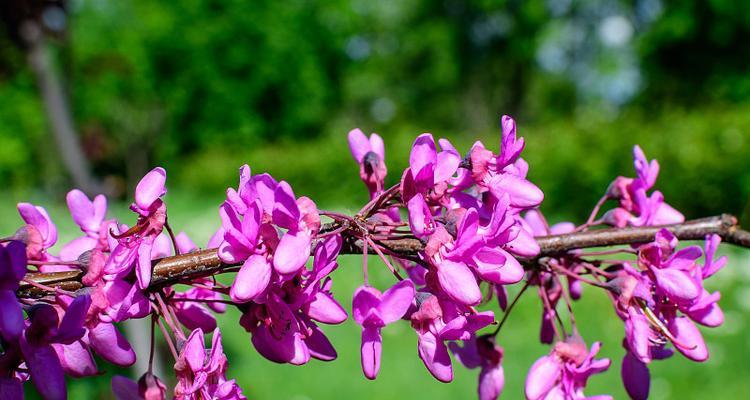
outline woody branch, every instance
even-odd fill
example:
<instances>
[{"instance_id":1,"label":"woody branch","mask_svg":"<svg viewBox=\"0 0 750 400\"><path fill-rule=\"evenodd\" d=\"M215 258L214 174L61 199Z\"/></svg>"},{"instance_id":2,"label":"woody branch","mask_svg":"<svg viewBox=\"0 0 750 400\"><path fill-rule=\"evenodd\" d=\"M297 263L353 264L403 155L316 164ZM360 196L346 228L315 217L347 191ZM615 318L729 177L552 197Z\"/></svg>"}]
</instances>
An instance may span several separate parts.
<instances>
[{"instance_id":1,"label":"woody branch","mask_svg":"<svg viewBox=\"0 0 750 400\"><path fill-rule=\"evenodd\" d=\"M703 240L707 235L718 234L724 242L738 246L750 248L750 231L743 230L738 224L737 218L729 214L720 215L687 221L683 223L670 225L620 228L612 228L537 237L536 240L540 248L540 254L534 259L521 259L528 268L536 265L541 258L556 255L578 249L644 243L652 241L659 230L665 228L672 232L679 240ZM153 277L149 289L155 289L199 277L229 272L241 264L228 264L221 261L215 248L153 260ZM49 287L72 291L82 288L81 279L83 272L77 271L48 273L28 273L25 280L45 285ZM382 240L376 242L394 256L409 259L417 259L419 251L424 250L424 243L417 238L404 238L400 239ZM362 255L362 240L349 229L345 229L341 232L344 239L344 246L340 254ZM37 297L45 294L43 290L23 281L18 292L18 297ZM336 221L322 228L332 230L340 227ZM375 254L375 249L369 248L369 254Z\"/></svg>"}]
</instances>

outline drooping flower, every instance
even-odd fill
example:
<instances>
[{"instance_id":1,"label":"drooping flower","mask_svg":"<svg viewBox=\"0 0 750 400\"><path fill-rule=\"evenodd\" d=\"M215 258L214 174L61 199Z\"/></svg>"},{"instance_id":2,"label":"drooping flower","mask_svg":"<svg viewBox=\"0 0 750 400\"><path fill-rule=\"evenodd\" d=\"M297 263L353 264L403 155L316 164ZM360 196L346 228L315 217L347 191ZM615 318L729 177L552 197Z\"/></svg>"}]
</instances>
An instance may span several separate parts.
<instances>
[{"instance_id":1,"label":"drooping flower","mask_svg":"<svg viewBox=\"0 0 750 400\"><path fill-rule=\"evenodd\" d=\"M589 351L580 336L570 336L564 341L558 342L553 348L550 355L542 357L535 362L530 369L525 383L525 395L528 400L558 399L584 400L593 398L584 395L583 391L590 376L606 371L610 365L610 359L594 359L601 346L599 342L594 343ZM612 399L612 396L600 395L597 399Z\"/></svg>"},{"instance_id":2,"label":"drooping flower","mask_svg":"<svg viewBox=\"0 0 750 400\"><path fill-rule=\"evenodd\" d=\"M426 367L435 378L443 382L450 382L453 378L453 372L450 358L445 341L462 340L469 340L477 330L481 329L490 324L495 319L492 311L481 312L477 313L460 304L455 303L448 299L442 300L435 296L426 294L422 296L423 300L419 303L419 308L410 317L412 326L418 334L418 353Z\"/></svg>"},{"instance_id":3,"label":"drooping flower","mask_svg":"<svg viewBox=\"0 0 750 400\"><path fill-rule=\"evenodd\" d=\"M208 355L204 343L204 332L200 329L193 330L179 353L179 357L175 364L175 372L178 380L174 393L176 399L184 400L215 399L219 400L240 399L245 399L241 389L234 380L227 380L226 376L227 366L227 359L223 351L220 332L218 328L213 332L212 345Z\"/></svg>"},{"instance_id":4,"label":"drooping flower","mask_svg":"<svg viewBox=\"0 0 750 400\"><path fill-rule=\"evenodd\" d=\"M316 248L312 271L303 269L291 279L287 280L274 279L263 295L262 302L250 302L241 304L239 308L244 312L239 323L252 335L252 342L257 351L266 358L277 363L305 364L312 357L326 361L334 360L337 356L336 351L316 323L339 324L347 319L346 311L335 301L330 292L331 280L327 277L337 266L336 259L343 243L340 235L332 235L319 242Z\"/></svg>"},{"instance_id":5,"label":"drooping flower","mask_svg":"<svg viewBox=\"0 0 750 400\"><path fill-rule=\"evenodd\" d=\"M481 367L478 379L478 394L480 400L495 400L499 398L504 386L504 371L502 366L503 348L496 344L494 336L490 335L484 335L477 337L473 337L468 340L463 340L463 346L459 346L456 342L452 342L448 345L456 357L464 366L470 369Z\"/></svg>"},{"instance_id":6,"label":"drooping flower","mask_svg":"<svg viewBox=\"0 0 750 400\"><path fill-rule=\"evenodd\" d=\"M352 307L354 320L362 326L362 336L361 355L362 369L367 379L375 379L380 368L381 348L381 328L400 319L408 310L414 299L415 291L413 283L407 279L398 283L381 294L377 289L367 286L363 286L357 289L354 294Z\"/></svg>"},{"instance_id":7,"label":"drooping flower","mask_svg":"<svg viewBox=\"0 0 750 400\"><path fill-rule=\"evenodd\" d=\"M19 339L20 348L32 381L42 396L47 399L66 399L66 389L63 366L52 344L61 344L68 345L77 341L86 333L83 323L91 301L89 295L76 296L60 320L57 310L52 306L44 304L35 305L29 312L29 324Z\"/></svg>"},{"instance_id":8,"label":"drooping flower","mask_svg":"<svg viewBox=\"0 0 750 400\"><path fill-rule=\"evenodd\" d=\"M348 133L348 139L350 150L355 161L359 164L360 170L360 177L367 187L372 197L383 190L384 180L387 173L385 158L384 144L382 138L373 132L368 139L360 129L354 129Z\"/></svg>"}]
</instances>

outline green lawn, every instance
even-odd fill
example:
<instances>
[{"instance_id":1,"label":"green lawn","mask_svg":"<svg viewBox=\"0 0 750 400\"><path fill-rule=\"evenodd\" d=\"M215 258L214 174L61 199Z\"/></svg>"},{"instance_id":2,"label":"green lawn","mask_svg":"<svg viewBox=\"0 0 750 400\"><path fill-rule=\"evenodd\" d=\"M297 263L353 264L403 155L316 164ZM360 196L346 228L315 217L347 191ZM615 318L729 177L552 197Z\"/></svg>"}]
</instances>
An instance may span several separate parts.
<instances>
[{"instance_id":1,"label":"green lawn","mask_svg":"<svg viewBox=\"0 0 750 400\"><path fill-rule=\"evenodd\" d=\"M394 324L384 330L382 367L378 379L372 383L363 377L359 364L359 327L350 320L339 326L323 327L339 353L339 359L326 363L313 360L306 366L277 365L265 360L254 351L247 333L237 324L239 313L231 311L220 318L226 352L230 362L229 376L238 379L249 399L321 399L344 398L373 399L407 398L416 399L439 398L470 398L475 394L477 370L469 371L455 364L455 381L450 384L439 383L430 376L417 355L416 336L406 321ZM750 364L746 358L750 351L750 336L745 332L750 310L750 252L725 249L732 257L729 266L709 282L710 288L722 290L726 322L721 328L703 330L711 352L710 360L704 364L692 363L677 354L673 359L652 363L652 399L669 399L737 398L737 393L750 392ZM587 287L583 300L574 305L581 333L588 342L597 339L605 342L601 355L612 358L613 364L608 373L593 377L586 394L613 394L617 399L626 398L619 379L619 363L623 352L621 346L623 328L603 294ZM500 342L505 349L504 369L506 374L505 399L521 398L526 372L535 359L547 352L548 348L537 343L540 309L539 301L527 295L518 305L501 335ZM185 230L199 245L204 243L219 223L216 207L221 199L173 192L167 198L171 223L176 230ZM352 291L361 283L361 261L356 255L341 258L341 266L334 274L334 294L346 308L350 308ZM109 379L115 368L100 361L100 368L107 372L101 377L69 381L70 399L110 398ZM61 233L61 241L74 237L77 233L60 200L48 199L34 201L48 208ZM15 197L0 200L0 236L12 233L22 222L14 210ZM373 258L371 270L371 282L382 289L393 283L390 275ZM124 204L116 204L110 213L132 222ZM28 397L36 397L32 389ZM496 307L493 301L488 307ZM136 375L143 371L132 371Z\"/></svg>"}]
</instances>

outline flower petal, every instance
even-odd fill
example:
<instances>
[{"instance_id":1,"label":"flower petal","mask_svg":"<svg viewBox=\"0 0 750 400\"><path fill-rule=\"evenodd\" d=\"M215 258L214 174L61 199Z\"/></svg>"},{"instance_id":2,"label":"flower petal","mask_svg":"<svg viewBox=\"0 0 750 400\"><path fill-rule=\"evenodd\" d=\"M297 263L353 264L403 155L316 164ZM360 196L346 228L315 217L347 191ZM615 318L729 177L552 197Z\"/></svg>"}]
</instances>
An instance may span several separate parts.
<instances>
[{"instance_id":1,"label":"flower petal","mask_svg":"<svg viewBox=\"0 0 750 400\"><path fill-rule=\"evenodd\" d=\"M136 360L136 355L132 348L126 339L117 329L112 323L99 323L96 327L89 329L88 336L89 343L94 351L102 358L111 363L124 367L129 366L134 364Z\"/></svg>"},{"instance_id":2,"label":"flower petal","mask_svg":"<svg viewBox=\"0 0 750 400\"><path fill-rule=\"evenodd\" d=\"M443 342L429 332L419 335L418 344L418 353L423 362L432 375L441 382L451 382L453 378L453 373L450 359L447 348Z\"/></svg>"},{"instance_id":3,"label":"flower petal","mask_svg":"<svg viewBox=\"0 0 750 400\"><path fill-rule=\"evenodd\" d=\"M629 352L627 352L623 359L621 367L621 377L626 390L631 399L636 400L646 400L648 397L650 386L650 374L647 365L643 363L637 358Z\"/></svg>"},{"instance_id":4,"label":"flower petal","mask_svg":"<svg viewBox=\"0 0 750 400\"><path fill-rule=\"evenodd\" d=\"M511 255L505 251L499 248L494 249L486 247L481 249L474 255L473 260L477 267L477 272L482 279L497 284L510 284L518 282L524 277L525 271L518 261Z\"/></svg>"},{"instance_id":5,"label":"flower petal","mask_svg":"<svg viewBox=\"0 0 750 400\"><path fill-rule=\"evenodd\" d=\"M449 260L445 260L437 267L437 274L439 283L442 289L453 299L465 305L476 305L481 301L482 295L474 275L466 264Z\"/></svg>"},{"instance_id":6,"label":"flower petal","mask_svg":"<svg viewBox=\"0 0 750 400\"><path fill-rule=\"evenodd\" d=\"M289 231L283 235L274 253L273 264L276 271L283 275L295 273L306 264L305 263L310 256L311 248L311 236L306 232L301 230L295 232Z\"/></svg>"},{"instance_id":7,"label":"flower petal","mask_svg":"<svg viewBox=\"0 0 750 400\"><path fill-rule=\"evenodd\" d=\"M361 352L361 362L364 375L369 379L375 379L379 371L381 354L382 340L379 328L363 327L362 333Z\"/></svg>"},{"instance_id":8,"label":"flower petal","mask_svg":"<svg viewBox=\"0 0 750 400\"><path fill-rule=\"evenodd\" d=\"M708 350L702 335L696 325L686 317L681 316L669 321L668 328L677 340L674 344L676 349L688 358L695 361L701 362L707 360L709 356Z\"/></svg>"},{"instance_id":9,"label":"flower petal","mask_svg":"<svg viewBox=\"0 0 750 400\"><path fill-rule=\"evenodd\" d=\"M524 208L534 207L540 204L544 198L543 192L534 184L527 180L511 174L505 173L493 176L487 184L492 194L499 199L502 195L506 193L510 195L511 205L515 207Z\"/></svg>"},{"instance_id":10,"label":"flower petal","mask_svg":"<svg viewBox=\"0 0 750 400\"><path fill-rule=\"evenodd\" d=\"M138 207L143 210L148 210L155 201L166 193L165 182L166 184L166 171L160 167L156 167L144 176L136 186L135 195L135 202Z\"/></svg>"},{"instance_id":11,"label":"flower petal","mask_svg":"<svg viewBox=\"0 0 750 400\"><path fill-rule=\"evenodd\" d=\"M665 269L653 268L651 270L656 278L657 286L662 290L670 297L675 300L692 300L698 297L700 293L699 289L689 275L683 271L670 268Z\"/></svg>"},{"instance_id":12,"label":"flower petal","mask_svg":"<svg viewBox=\"0 0 750 400\"><path fill-rule=\"evenodd\" d=\"M312 319L327 324L338 324L343 322L349 317L343 308L330 294L322 292L317 292L314 297L313 301L307 304L305 312Z\"/></svg>"},{"instance_id":13,"label":"flower petal","mask_svg":"<svg viewBox=\"0 0 750 400\"><path fill-rule=\"evenodd\" d=\"M389 324L398 320L406 313L414 300L415 290L413 283L409 280L404 280L399 282L384 292L381 298L380 303L377 307L382 319L385 324Z\"/></svg>"},{"instance_id":14,"label":"flower petal","mask_svg":"<svg viewBox=\"0 0 750 400\"><path fill-rule=\"evenodd\" d=\"M480 372L479 377L478 392L480 400L495 400L499 398L504 386L504 372L501 364L493 367L483 367Z\"/></svg>"},{"instance_id":15,"label":"flower petal","mask_svg":"<svg viewBox=\"0 0 750 400\"><path fill-rule=\"evenodd\" d=\"M9 342L15 342L21 334L24 323L24 318L21 306L14 291L8 290L0 290L0 334L2 338Z\"/></svg>"},{"instance_id":16,"label":"flower petal","mask_svg":"<svg viewBox=\"0 0 750 400\"><path fill-rule=\"evenodd\" d=\"M272 267L264 255L253 255L246 260L240 270L237 274L230 290L230 297L235 301L241 303L248 302L266 290L270 281L272 273Z\"/></svg>"},{"instance_id":17,"label":"flower petal","mask_svg":"<svg viewBox=\"0 0 750 400\"><path fill-rule=\"evenodd\" d=\"M372 151L372 148L370 140L368 140L366 136L360 129L357 128L352 130L348 134L348 141L350 150L352 155L354 159L357 163L362 163L365 156L368 152Z\"/></svg>"},{"instance_id":18,"label":"flower petal","mask_svg":"<svg viewBox=\"0 0 750 400\"><path fill-rule=\"evenodd\" d=\"M525 385L525 392L527 400L537 400L544 399L548 392L556 385L563 367L550 356L543 356L534 363L528 372Z\"/></svg>"}]
</instances>

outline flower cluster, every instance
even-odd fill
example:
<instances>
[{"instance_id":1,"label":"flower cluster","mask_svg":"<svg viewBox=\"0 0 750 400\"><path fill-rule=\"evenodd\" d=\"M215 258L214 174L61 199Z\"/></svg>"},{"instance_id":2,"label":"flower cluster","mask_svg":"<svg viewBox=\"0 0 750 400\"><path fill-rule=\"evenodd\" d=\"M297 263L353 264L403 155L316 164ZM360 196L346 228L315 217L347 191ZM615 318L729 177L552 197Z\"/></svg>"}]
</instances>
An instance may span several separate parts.
<instances>
[{"instance_id":1,"label":"flower cluster","mask_svg":"<svg viewBox=\"0 0 750 400\"><path fill-rule=\"evenodd\" d=\"M230 289L230 296L242 312L240 323L252 336L252 342L258 352L271 361L282 363L305 364L311 357L328 361L337 358L336 351L316 323L337 324L344 322L349 316L331 294L332 280L327 276L338 267L336 260L342 245L341 235L331 235L317 242L312 269L305 268L305 264L310 256L312 243L320 228L320 218L316 205L307 197L296 198L289 184L283 181L277 182L268 174L251 176L249 166L242 166L239 189L227 189L227 199L220 208L223 232L223 240L219 246L219 256L226 263L243 263Z\"/></svg>"},{"instance_id":2,"label":"flower cluster","mask_svg":"<svg viewBox=\"0 0 750 400\"><path fill-rule=\"evenodd\" d=\"M648 161L640 146L635 146L633 150L634 165L637 177L631 178L620 176L615 179L608 189L605 198L614 199L619 202L619 206L605 213L602 222L617 227L659 225L678 223L684 221L684 216L664 201L664 195L656 189L649 196L648 192L655 184L659 170L659 163L655 160Z\"/></svg>"},{"instance_id":3,"label":"flower cluster","mask_svg":"<svg viewBox=\"0 0 750 400\"><path fill-rule=\"evenodd\" d=\"M627 352L622 362L622 378L628 392L634 399L644 399L648 397L650 379L647 364L656 359L671 357L672 351L664 346L671 342L677 350L689 359L700 362L707 360L709 355L705 342L695 323L710 327L717 327L723 323L724 315L718 304L720 292L709 293L703 286L703 281L719 270L726 262L726 256L714 260L715 251L721 239L716 235L706 237L705 254L698 246L691 246L676 250L677 238L667 230L663 229L657 233L655 241L640 247L636 264L624 263L611 283L617 296L616 306L619 315L625 322L625 347ZM703 265L696 263L703 253L706 257Z\"/></svg>"},{"instance_id":4,"label":"flower cluster","mask_svg":"<svg viewBox=\"0 0 750 400\"><path fill-rule=\"evenodd\" d=\"M382 333L395 323L408 323L417 336L417 354L429 373L442 383L454 380L453 357L468 369L479 369L477 394L481 400L497 399L504 390L506 371L500 332L522 294L536 292L542 307L539 341L552 347L528 369L524 394L527 399L611 399L608 395L588 397L583 393L589 378L610 368L610 359L595 359L602 343L587 347L576 326L573 302L582 296L584 285L607 291L625 331L621 376L628 395L635 399L647 399L650 382L649 362L672 356L673 349L698 362L708 359L708 348L696 324L715 328L723 323L719 292L709 292L702 283L726 264L726 257L715 258L721 238L713 233L705 237L705 249L695 246L680 248L673 230L647 227L684 222L682 214L664 202L663 194L653 189L660 168L655 160L648 161L638 145L633 150L636 178L617 177L582 225L566 222L550 225L539 209L545 194L527 178L529 165L521 156L525 143L511 117L500 118L501 137L497 154L478 141L463 155L448 140L425 133L414 139L407 166L394 186L386 186L385 144L380 136L355 129L348 133L349 146L370 199L355 215L322 210L308 197L297 197L289 184L264 173L253 175L248 164L240 168L238 187L226 189L226 198L218 208L221 224L202 251L183 231L175 235L167 218L165 169L155 167L136 185L132 227L107 218L107 198L72 190L66 197L70 215L82 234L55 250L59 231L44 208L28 203L17 204L23 224L11 237L0 239L0 398L23 399L24 383L30 380L44 399L66 399L66 379L101 374L95 356L123 368L135 364L136 352L116 325L126 320L151 317L151 341L159 328L174 360L175 387L170 389L152 370L156 347L151 345L148 368L137 381L124 376L112 377L112 391L118 399L164 400L170 393L177 399L246 399L236 380L227 378L228 364L215 315L233 307L240 311L239 325L249 333L253 349L270 361L295 365L337 359L337 351L319 325L343 324L350 316L333 294L333 277L341 254L362 254L362 280L351 299L351 319L361 327L360 361L365 378L376 379L382 366ZM618 243L629 246L591 251L576 245L558 246L577 235L616 233L625 226L649 235ZM377 255L395 281L382 291L370 284L371 254ZM496 295L502 315L498 322L489 302ZM596 219L606 201L616 200L617 206ZM235 273L231 286L214 275ZM615 228L587 232L604 224Z\"/></svg>"}]
</instances>

